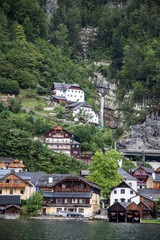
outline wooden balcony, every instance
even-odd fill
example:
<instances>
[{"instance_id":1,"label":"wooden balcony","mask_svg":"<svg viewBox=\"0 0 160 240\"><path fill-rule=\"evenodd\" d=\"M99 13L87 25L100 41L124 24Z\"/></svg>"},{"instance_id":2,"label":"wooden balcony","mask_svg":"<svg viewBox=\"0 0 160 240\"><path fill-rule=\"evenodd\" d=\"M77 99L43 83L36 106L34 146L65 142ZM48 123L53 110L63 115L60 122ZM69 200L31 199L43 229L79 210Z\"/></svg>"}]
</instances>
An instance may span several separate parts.
<instances>
[{"instance_id":1,"label":"wooden balcony","mask_svg":"<svg viewBox=\"0 0 160 240\"><path fill-rule=\"evenodd\" d=\"M58 187L54 190L57 192L89 192L90 190L91 189L85 188L58 188Z\"/></svg>"},{"instance_id":2,"label":"wooden balcony","mask_svg":"<svg viewBox=\"0 0 160 240\"><path fill-rule=\"evenodd\" d=\"M25 188L26 184L27 183L0 183L0 188Z\"/></svg>"}]
</instances>

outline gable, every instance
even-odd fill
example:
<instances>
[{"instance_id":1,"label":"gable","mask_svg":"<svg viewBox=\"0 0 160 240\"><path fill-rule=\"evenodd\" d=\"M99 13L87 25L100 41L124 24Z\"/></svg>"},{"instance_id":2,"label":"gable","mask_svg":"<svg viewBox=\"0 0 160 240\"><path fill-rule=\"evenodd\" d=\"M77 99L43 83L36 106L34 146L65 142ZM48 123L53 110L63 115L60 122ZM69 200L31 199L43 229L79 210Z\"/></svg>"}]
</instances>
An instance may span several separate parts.
<instances>
[{"instance_id":1,"label":"gable","mask_svg":"<svg viewBox=\"0 0 160 240\"><path fill-rule=\"evenodd\" d=\"M118 202L115 203L108 208L108 211L125 211L125 208Z\"/></svg>"},{"instance_id":2,"label":"gable","mask_svg":"<svg viewBox=\"0 0 160 240\"><path fill-rule=\"evenodd\" d=\"M133 202L127 206L126 209L127 210L139 210L137 211L141 210L140 206L138 205L134 202Z\"/></svg>"},{"instance_id":3,"label":"gable","mask_svg":"<svg viewBox=\"0 0 160 240\"><path fill-rule=\"evenodd\" d=\"M31 185L30 183L17 176L16 174L12 173L9 174L0 179L0 187L2 184L2 187L8 187L6 186L10 187L11 186L16 187L16 184L26 185L25 184Z\"/></svg>"}]
</instances>

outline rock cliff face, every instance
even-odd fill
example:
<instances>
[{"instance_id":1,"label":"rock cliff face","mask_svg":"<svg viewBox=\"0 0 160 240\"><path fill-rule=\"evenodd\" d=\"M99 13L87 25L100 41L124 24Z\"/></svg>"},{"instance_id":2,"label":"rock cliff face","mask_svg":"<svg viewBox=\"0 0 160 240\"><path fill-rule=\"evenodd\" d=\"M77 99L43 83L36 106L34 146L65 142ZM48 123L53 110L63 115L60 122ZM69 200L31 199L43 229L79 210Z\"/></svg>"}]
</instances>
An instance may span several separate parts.
<instances>
[{"instance_id":1,"label":"rock cliff face","mask_svg":"<svg viewBox=\"0 0 160 240\"><path fill-rule=\"evenodd\" d=\"M46 0L45 8L45 12L47 13L49 19L49 23L50 23L53 12L55 10L58 8L57 1L58 0Z\"/></svg>"},{"instance_id":2,"label":"rock cliff face","mask_svg":"<svg viewBox=\"0 0 160 240\"><path fill-rule=\"evenodd\" d=\"M149 150L160 150L160 109L159 111L152 113L146 117L146 121L141 124L138 124L131 126L131 131L127 137L121 140L119 140L118 145L118 147L121 149L134 150L142 151Z\"/></svg>"}]
</instances>

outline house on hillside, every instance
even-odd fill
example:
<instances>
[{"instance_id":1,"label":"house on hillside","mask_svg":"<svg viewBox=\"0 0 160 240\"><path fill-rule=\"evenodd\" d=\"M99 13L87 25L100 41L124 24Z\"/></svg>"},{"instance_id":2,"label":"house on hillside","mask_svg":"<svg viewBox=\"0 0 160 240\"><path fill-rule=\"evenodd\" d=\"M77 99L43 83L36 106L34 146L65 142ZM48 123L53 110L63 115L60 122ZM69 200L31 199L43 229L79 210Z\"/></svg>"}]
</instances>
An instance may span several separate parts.
<instances>
[{"instance_id":1,"label":"house on hillside","mask_svg":"<svg viewBox=\"0 0 160 240\"><path fill-rule=\"evenodd\" d=\"M0 168L3 169L10 169L16 172L20 172L26 170L26 166L24 165L22 160L15 159L11 158L4 157L0 157Z\"/></svg>"},{"instance_id":2,"label":"house on hillside","mask_svg":"<svg viewBox=\"0 0 160 240\"><path fill-rule=\"evenodd\" d=\"M60 83L54 82L51 89L52 91L52 99L53 101L55 97L63 97L63 102L65 98L67 100L65 101L79 102L83 102L85 99L85 92L82 87L78 84L75 83L73 84Z\"/></svg>"},{"instance_id":3,"label":"house on hillside","mask_svg":"<svg viewBox=\"0 0 160 240\"><path fill-rule=\"evenodd\" d=\"M18 218L20 214L20 206L21 202L20 195L15 195L17 196L11 195L13 196L9 195L0 195L0 218Z\"/></svg>"},{"instance_id":4,"label":"house on hillside","mask_svg":"<svg viewBox=\"0 0 160 240\"><path fill-rule=\"evenodd\" d=\"M30 180L25 180L20 177L13 172L9 172L8 174L5 174L2 172L7 170L0 170L0 195L20 195L21 197L21 199L27 199L31 196L32 190L32 184L28 181Z\"/></svg>"},{"instance_id":5,"label":"house on hillside","mask_svg":"<svg viewBox=\"0 0 160 240\"><path fill-rule=\"evenodd\" d=\"M152 174L154 171L153 169L141 166L140 166L133 168L129 170L129 173L136 178L137 178L137 190L138 190L142 189L146 187L146 182L148 174Z\"/></svg>"},{"instance_id":6,"label":"house on hillside","mask_svg":"<svg viewBox=\"0 0 160 240\"><path fill-rule=\"evenodd\" d=\"M67 106L66 107L65 115L66 113L69 117L72 112L72 115L75 121L79 121L83 119L83 120L88 122L89 123L93 123L97 125L99 125L99 117L98 115L94 110L88 103L84 101L85 102L72 103Z\"/></svg>"},{"instance_id":7,"label":"house on hillside","mask_svg":"<svg viewBox=\"0 0 160 240\"><path fill-rule=\"evenodd\" d=\"M97 185L77 175L73 174L46 174L39 178L36 185L39 189L43 191L45 202L43 209L43 214L50 214L57 213L60 211L64 211L77 212L82 214L88 217L99 211L99 207L100 189Z\"/></svg>"},{"instance_id":8,"label":"house on hillside","mask_svg":"<svg viewBox=\"0 0 160 240\"><path fill-rule=\"evenodd\" d=\"M80 143L74 140L74 135L63 128L61 126L57 125L57 126L50 130L45 134L45 143L48 147L50 149L55 152L60 153L64 153L70 156L72 156L78 159L80 159L81 153L81 147Z\"/></svg>"}]
</instances>

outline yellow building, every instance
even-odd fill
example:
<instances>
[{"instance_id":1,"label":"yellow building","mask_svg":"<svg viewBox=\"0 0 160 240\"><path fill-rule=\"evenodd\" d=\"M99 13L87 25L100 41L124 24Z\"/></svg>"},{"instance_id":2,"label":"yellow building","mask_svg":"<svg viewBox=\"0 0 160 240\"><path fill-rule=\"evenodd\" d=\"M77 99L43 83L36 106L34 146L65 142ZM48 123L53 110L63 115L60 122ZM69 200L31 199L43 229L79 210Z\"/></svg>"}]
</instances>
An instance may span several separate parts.
<instances>
[{"instance_id":1,"label":"yellow building","mask_svg":"<svg viewBox=\"0 0 160 240\"><path fill-rule=\"evenodd\" d=\"M4 176L1 176L0 179L0 195L20 195L21 197L21 199L28 199L30 197L32 190L33 186L30 182L23 179L15 174L16 173L11 172Z\"/></svg>"}]
</instances>

